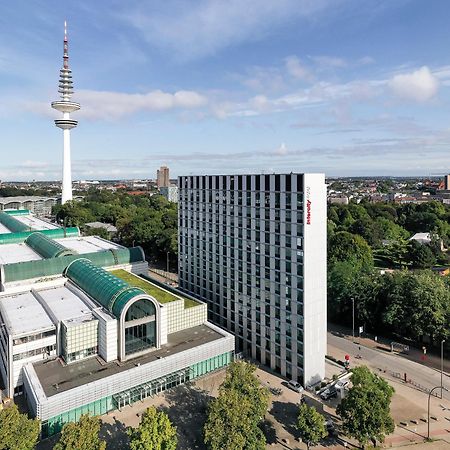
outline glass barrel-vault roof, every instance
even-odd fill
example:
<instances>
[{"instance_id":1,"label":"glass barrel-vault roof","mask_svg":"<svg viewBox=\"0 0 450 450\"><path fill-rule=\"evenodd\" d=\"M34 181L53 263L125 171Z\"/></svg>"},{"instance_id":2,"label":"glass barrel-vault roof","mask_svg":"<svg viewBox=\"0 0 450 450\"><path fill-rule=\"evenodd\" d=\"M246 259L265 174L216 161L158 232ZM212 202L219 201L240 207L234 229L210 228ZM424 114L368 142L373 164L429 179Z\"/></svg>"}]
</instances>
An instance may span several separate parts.
<instances>
[{"instance_id":1,"label":"glass barrel-vault roof","mask_svg":"<svg viewBox=\"0 0 450 450\"><path fill-rule=\"evenodd\" d=\"M59 228L43 230L38 232L48 237L56 239L58 238L71 237L79 236L80 232L78 227L71 227L69 228ZM0 245L5 244L21 243L25 241L31 234L36 233L33 231L25 231L27 232L4 233L0 233Z\"/></svg>"},{"instance_id":2,"label":"glass barrel-vault roof","mask_svg":"<svg viewBox=\"0 0 450 450\"><path fill-rule=\"evenodd\" d=\"M90 261L84 258L80 258L72 262L66 269L65 274L68 278L116 317L120 318L121 312L128 302L137 296L147 296L145 292L139 288L133 287L124 281L108 272L102 268L96 266Z\"/></svg>"},{"instance_id":3,"label":"glass barrel-vault roof","mask_svg":"<svg viewBox=\"0 0 450 450\"><path fill-rule=\"evenodd\" d=\"M16 219L12 216L11 215L4 212L0 212L0 223L7 227L11 232L18 232L31 231L30 227L26 225L22 222Z\"/></svg>"},{"instance_id":4,"label":"glass barrel-vault roof","mask_svg":"<svg viewBox=\"0 0 450 450\"><path fill-rule=\"evenodd\" d=\"M34 232L26 239L25 243L34 250L41 256L44 258L52 258L70 255L77 253L65 247L60 243L39 232Z\"/></svg>"},{"instance_id":5,"label":"glass barrel-vault roof","mask_svg":"<svg viewBox=\"0 0 450 450\"><path fill-rule=\"evenodd\" d=\"M16 263L4 264L1 271L2 277L1 282L4 283L40 278L62 274L72 261L79 259L79 255L71 255L69 256L63 256L56 258L52 258L35 261L28 261ZM113 249L109 250L83 254L83 258L90 260L94 265L102 267L109 267L121 264L128 264L136 262L145 261L141 247L133 247L135 248Z\"/></svg>"}]
</instances>

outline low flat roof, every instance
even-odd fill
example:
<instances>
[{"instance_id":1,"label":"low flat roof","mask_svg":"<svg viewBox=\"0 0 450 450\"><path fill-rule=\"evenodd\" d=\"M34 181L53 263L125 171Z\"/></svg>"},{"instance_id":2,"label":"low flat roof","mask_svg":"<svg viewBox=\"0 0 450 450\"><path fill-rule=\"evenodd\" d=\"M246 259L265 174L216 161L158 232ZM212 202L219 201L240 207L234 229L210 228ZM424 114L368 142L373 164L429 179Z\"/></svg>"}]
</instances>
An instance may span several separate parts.
<instances>
[{"instance_id":1,"label":"low flat roof","mask_svg":"<svg viewBox=\"0 0 450 450\"><path fill-rule=\"evenodd\" d=\"M96 236L85 236L83 237L72 237L57 239L55 241L68 248L82 254L113 249L123 248L122 246L100 238Z\"/></svg>"},{"instance_id":2,"label":"low flat roof","mask_svg":"<svg viewBox=\"0 0 450 450\"><path fill-rule=\"evenodd\" d=\"M188 350L203 344L223 338L225 337L203 323L203 325L184 330L168 335L168 343L161 348L145 355L128 361L124 363L120 363L116 361L102 364L95 357L64 366L62 364L59 359L53 359L33 364L37 376L47 397L72 389L91 382L117 374L135 367L138 363L142 365L168 356Z\"/></svg>"},{"instance_id":3,"label":"low flat roof","mask_svg":"<svg viewBox=\"0 0 450 450\"><path fill-rule=\"evenodd\" d=\"M4 297L0 297L0 310L4 321L10 334L14 336L30 335L50 329L55 328L50 318L42 306L31 291L14 295L8 295Z\"/></svg>"},{"instance_id":4,"label":"low flat roof","mask_svg":"<svg viewBox=\"0 0 450 450\"><path fill-rule=\"evenodd\" d=\"M4 244L0 246L0 264L5 264L21 262L26 261L38 260L43 259L33 249L24 243L16 243L14 244Z\"/></svg>"},{"instance_id":5,"label":"low flat roof","mask_svg":"<svg viewBox=\"0 0 450 450\"><path fill-rule=\"evenodd\" d=\"M65 286L59 286L54 288L39 290L37 293L52 312L55 317L58 321L68 321L72 319L77 319L83 317L87 318L92 317L91 309L83 302L81 298Z\"/></svg>"},{"instance_id":6,"label":"low flat roof","mask_svg":"<svg viewBox=\"0 0 450 450\"><path fill-rule=\"evenodd\" d=\"M102 251L110 249L118 249L124 247L102 239L96 236L87 236L85 237L72 237L57 239L53 239L57 242L81 255L83 254ZM6 244L0 245L0 265L5 264L44 259L25 243L15 243L13 244Z\"/></svg>"},{"instance_id":7,"label":"low flat roof","mask_svg":"<svg viewBox=\"0 0 450 450\"><path fill-rule=\"evenodd\" d=\"M57 200L57 197L51 197L31 196L24 195L20 196L0 197L0 203L3 204L7 204L13 202L17 202L36 201Z\"/></svg>"},{"instance_id":8,"label":"low flat roof","mask_svg":"<svg viewBox=\"0 0 450 450\"><path fill-rule=\"evenodd\" d=\"M24 215L22 216L18 215L16 216L12 216L17 220L18 220L28 226L33 230L37 231L47 229L55 229L60 228L58 225L39 219L33 215Z\"/></svg>"}]
</instances>

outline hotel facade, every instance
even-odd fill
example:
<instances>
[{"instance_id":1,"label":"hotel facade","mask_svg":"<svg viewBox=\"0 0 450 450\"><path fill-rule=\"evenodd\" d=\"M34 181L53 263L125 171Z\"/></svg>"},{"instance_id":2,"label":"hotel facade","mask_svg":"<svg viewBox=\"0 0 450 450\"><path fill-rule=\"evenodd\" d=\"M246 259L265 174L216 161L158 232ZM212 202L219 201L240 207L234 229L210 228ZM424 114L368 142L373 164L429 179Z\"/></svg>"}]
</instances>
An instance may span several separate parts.
<instances>
[{"instance_id":1,"label":"hotel facade","mask_svg":"<svg viewBox=\"0 0 450 450\"><path fill-rule=\"evenodd\" d=\"M325 377L326 329L326 186L323 174L291 174L179 176L179 289L207 302L211 321L235 335L237 350L288 378L298 380L305 384L314 384Z\"/></svg>"}]
</instances>

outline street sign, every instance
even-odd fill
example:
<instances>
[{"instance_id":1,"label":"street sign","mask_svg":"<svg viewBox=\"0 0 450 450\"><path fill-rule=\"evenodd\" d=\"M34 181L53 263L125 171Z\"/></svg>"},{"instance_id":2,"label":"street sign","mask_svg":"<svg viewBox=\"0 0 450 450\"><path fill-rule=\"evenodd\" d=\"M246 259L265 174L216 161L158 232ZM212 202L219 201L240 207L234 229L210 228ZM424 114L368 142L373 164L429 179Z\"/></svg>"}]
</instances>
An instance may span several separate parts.
<instances>
[{"instance_id":1,"label":"street sign","mask_svg":"<svg viewBox=\"0 0 450 450\"><path fill-rule=\"evenodd\" d=\"M360 326L359 328L359 332L360 334L363 333L363 326Z\"/></svg>"}]
</instances>

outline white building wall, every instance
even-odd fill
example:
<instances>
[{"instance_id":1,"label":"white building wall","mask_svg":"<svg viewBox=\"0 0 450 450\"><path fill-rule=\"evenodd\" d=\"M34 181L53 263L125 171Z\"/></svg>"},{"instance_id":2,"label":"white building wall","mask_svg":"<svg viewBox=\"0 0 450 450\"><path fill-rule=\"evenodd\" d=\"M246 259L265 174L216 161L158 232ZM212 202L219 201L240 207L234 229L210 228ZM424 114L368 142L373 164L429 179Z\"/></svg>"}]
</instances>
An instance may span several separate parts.
<instances>
[{"instance_id":1,"label":"white building wall","mask_svg":"<svg viewBox=\"0 0 450 450\"><path fill-rule=\"evenodd\" d=\"M107 362L109 362L117 359L118 355L118 321L111 318L107 321L104 315L100 315L95 311L93 311L94 315L99 321L98 330L98 352L101 357Z\"/></svg>"},{"instance_id":2,"label":"white building wall","mask_svg":"<svg viewBox=\"0 0 450 450\"><path fill-rule=\"evenodd\" d=\"M56 345L56 334L45 338L17 345L12 345L12 351L13 359L11 363L12 372L9 375L12 389L23 384L22 377L22 370L23 366L30 362L38 362L49 357L44 353L24 358L14 361L14 355L38 349L44 348L48 346ZM51 356L56 356L56 348L51 354ZM9 395L12 396L14 392L10 392Z\"/></svg>"},{"instance_id":3,"label":"white building wall","mask_svg":"<svg viewBox=\"0 0 450 450\"><path fill-rule=\"evenodd\" d=\"M304 216L303 220L304 226L304 384L314 384L325 377L325 368L327 316L327 247L326 224L327 216L325 174L304 174Z\"/></svg>"},{"instance_id":4,"label":"white building wall","mask_svg":"<svg viewBox=\"0 0 450 450\"><path fill-rule=\"evenodd\" d=\"M168 309L170 309L165 306L168 304L162 304L160 308L160 324L159 322L160 330L160 344L163 345L167 344L168 340L167 336L168 334Z\"/></svg>"},{"instance_id":5,"label":"white building wall","mask_svg":"<svg viewBox=\"0 0 450 450\"><path fill-rule=\"evenodd\" d=\"M204 323L207 321L207 307L206 303L201 303L197 306L186 308L184 306L184 300L180 300L163 304L167 311L167 333L169 334L189 328L195 327Z\"/></svg>"}]
</instances>

